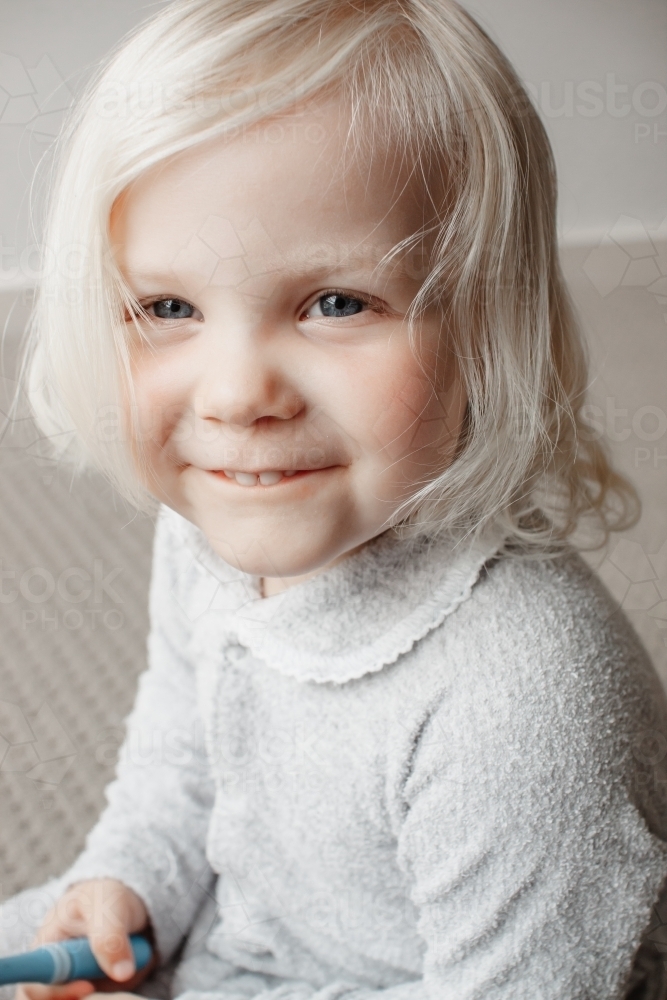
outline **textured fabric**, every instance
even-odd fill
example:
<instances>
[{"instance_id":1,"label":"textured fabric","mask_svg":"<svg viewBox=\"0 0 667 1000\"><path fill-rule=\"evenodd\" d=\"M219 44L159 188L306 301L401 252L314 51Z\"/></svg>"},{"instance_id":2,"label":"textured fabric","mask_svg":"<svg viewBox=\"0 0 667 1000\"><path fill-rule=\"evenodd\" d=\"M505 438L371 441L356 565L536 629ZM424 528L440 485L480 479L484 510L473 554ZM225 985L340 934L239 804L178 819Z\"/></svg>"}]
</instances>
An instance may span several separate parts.
<instances>
[{"instance_id":1,"label":"textured fabric","mask_svg":"<svg viewBox=\"0 0 667 1000\"><path fill-rule=\"evenodd\" d=\"M190 1000L617 1000L640 981L632 965L667 876L667 704L648 657L626 619L577 554L530 563L498 552L503 539L492 533L472 549L422 541L414 547L388 532L326 572L269 599L259 597L258 580L224 564L195 527L164 507L157 527L154 552L148 670L142 675L115 781L107 789L108 806L60 886L106 874L130 885L146 901L164 962L186 941L173 980L172 994ZM646 996L658 996L664 963L642 950Z\"/></svg>"}]
</instances>

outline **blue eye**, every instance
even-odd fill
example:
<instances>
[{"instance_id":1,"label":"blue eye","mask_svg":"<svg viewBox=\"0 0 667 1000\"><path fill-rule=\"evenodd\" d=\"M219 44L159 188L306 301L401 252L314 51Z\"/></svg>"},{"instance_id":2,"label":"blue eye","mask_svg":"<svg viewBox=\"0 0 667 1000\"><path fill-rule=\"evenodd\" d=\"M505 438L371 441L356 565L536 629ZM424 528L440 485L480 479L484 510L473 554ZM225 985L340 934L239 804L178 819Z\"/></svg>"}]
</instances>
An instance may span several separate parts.
<instances>
[{"instance_id":1,"label":"blue eye","mask_svg":"<svg viewBox=\"0 0 667 1000\"><path fill-rule=\"evenodd\" d=\"M365 304L361 299L345 294L337 292L330 292L320 297L317 302L324 316L337 318L344 316L355 315L362 311Z\"/></svg>"},{"instance_id":2,"label":"blue eye","mask_svg":"<svg viewBox=\"0 0 667 1000\"><path fill-rule=\"evenodd\" d=\"M153 302L150 307L157 318L164 319L180 319L191 318L194 314L194 307L185 301L173 298L165 298Z\"/></svg>"}]
</instances>

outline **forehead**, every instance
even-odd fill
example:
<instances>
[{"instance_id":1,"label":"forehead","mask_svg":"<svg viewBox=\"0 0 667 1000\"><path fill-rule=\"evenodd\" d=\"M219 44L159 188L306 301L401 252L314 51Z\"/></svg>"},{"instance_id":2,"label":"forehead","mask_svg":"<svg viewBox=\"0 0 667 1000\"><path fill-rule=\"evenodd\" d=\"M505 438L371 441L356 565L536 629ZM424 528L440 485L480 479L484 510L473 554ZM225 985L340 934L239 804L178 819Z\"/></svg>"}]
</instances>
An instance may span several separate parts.
<instances>
[{"instance_id":1,"label":"forehead","mask_svg":"<svg viewBox=\"0 0 667 1000\"><path fill-rule=\"evenodd\" d=\"M260 255L278 252L285 265L301 257L306 246L322 257L344 254L350 261L374 264L394 244L418 231L424 222L424 189L413 165L388 144L349 140L351 122L349 108L336 96L309 102L247 128L233 137L223 137L201 144L146 171L116 200L111 219L113 241L120 246L126 267L139 267L145 257L152 259L173 256L175 246L182 246L217 227L219 236L224 229L230 247L250 229L267 237L253 240L253 253Z\"/></svg>"}]
</instances>

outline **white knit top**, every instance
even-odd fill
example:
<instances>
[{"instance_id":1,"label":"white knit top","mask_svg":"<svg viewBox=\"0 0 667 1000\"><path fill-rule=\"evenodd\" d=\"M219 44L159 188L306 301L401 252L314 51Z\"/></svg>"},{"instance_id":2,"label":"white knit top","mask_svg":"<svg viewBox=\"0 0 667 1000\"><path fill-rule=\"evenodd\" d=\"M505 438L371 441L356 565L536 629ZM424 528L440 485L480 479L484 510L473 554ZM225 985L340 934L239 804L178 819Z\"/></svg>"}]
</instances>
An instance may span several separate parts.
<instances>
[{"instance_id":1,"label":"white knit top","mask_svg":"<svg viewBox=\"0 0 667 1000\"><path fill-rule=\"evenodd\" d=\"M157 525L150 607L149 669L143 674L107 806L63 883L104 875L120 879L139 894L148 908L163 961L187 938L172 991L183 1000L613 1000L626 994L634 958L667 874L667 703L647 655L627 620L577 553L530 563L502 554L497 530L467 550L442 542L410 544L389 531L334 567L273 597L261 599L257 579L223 563L196 527L164 506ZM662 975L662 956L654 947L653 975Z\"/></svg>"}]
</instances>

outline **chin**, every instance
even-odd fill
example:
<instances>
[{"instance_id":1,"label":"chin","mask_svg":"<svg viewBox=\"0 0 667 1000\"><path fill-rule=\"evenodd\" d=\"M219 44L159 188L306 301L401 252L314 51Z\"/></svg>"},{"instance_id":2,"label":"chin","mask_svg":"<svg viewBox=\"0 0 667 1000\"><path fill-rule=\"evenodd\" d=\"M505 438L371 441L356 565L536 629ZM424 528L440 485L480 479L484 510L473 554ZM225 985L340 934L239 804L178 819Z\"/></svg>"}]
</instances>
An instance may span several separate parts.
<instances>
[{"instance_id":1,"label":"chin","mask_svg":"<svg viewBox=\"0 0 667 1000\"><path fill-rule=\"evenodd\" d=\"M264 531L249 532L247 525L237 531L231 531L227 522L224 529L200 525L213 549L224 561L245 573L255 576L289 578L313 573L327 565L341 553L341 546L326 538L320 540L310 537L304 545L303 531L295 531L293 535L280 525L271 525Z\"/></svg>"}]
</instances>

